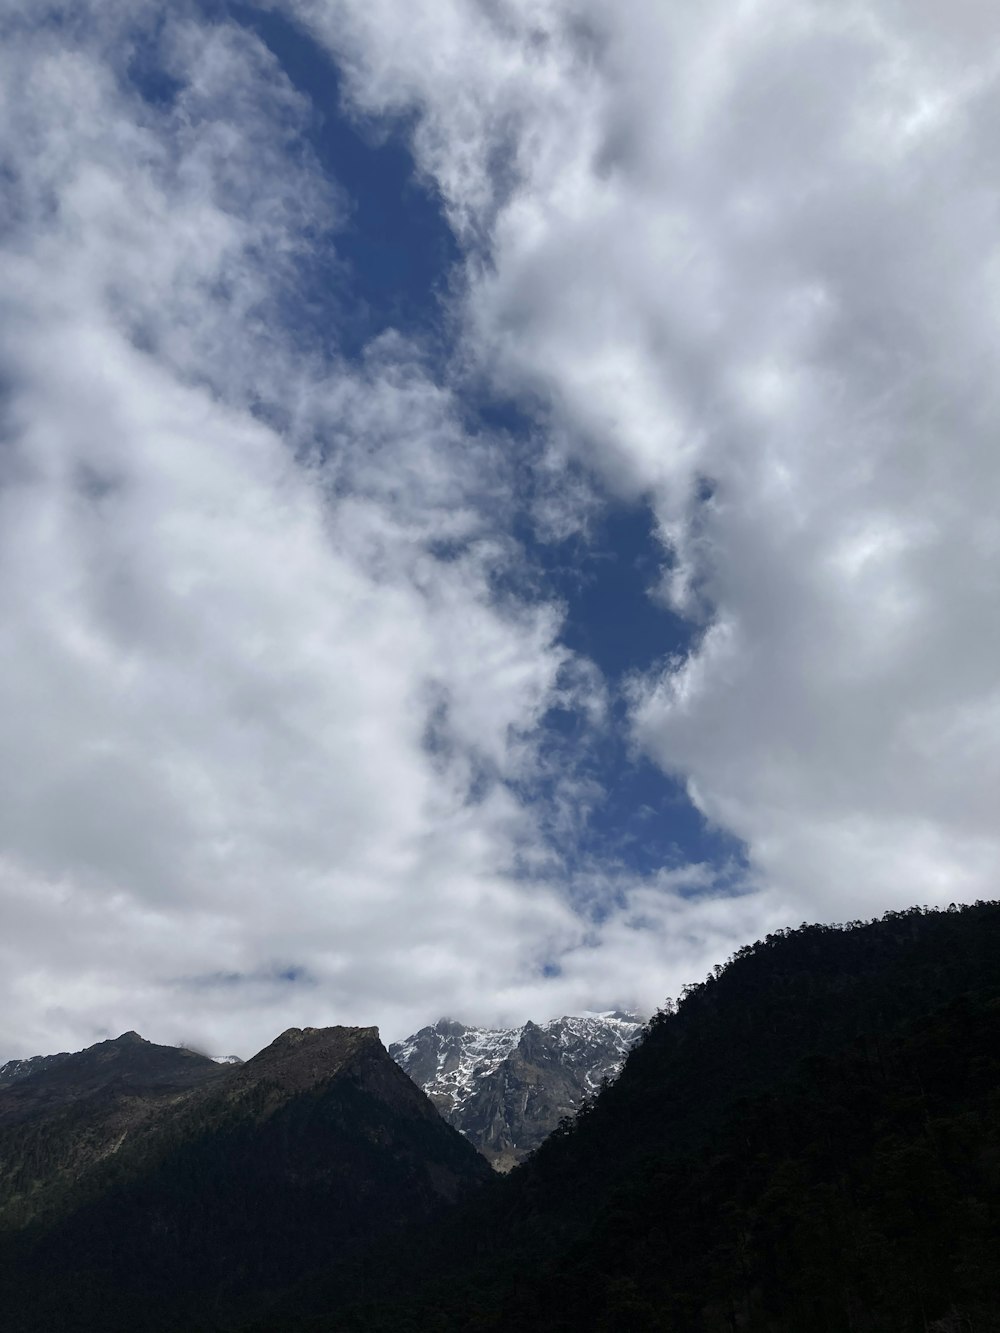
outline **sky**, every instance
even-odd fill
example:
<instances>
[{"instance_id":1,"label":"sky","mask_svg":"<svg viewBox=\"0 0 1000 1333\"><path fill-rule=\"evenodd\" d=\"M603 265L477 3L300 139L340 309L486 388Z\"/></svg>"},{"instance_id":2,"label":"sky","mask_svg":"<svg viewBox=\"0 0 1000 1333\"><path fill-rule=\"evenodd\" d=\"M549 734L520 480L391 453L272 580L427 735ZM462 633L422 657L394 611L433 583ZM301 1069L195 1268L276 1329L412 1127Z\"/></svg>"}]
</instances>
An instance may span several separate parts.
<instances>
[{"instance_id":1,"label":"sky","mask_svg":"<svg viewBox=\"0 0 1000 1333\"><path fill-rule=\"evenodd\" d=\"M287 1026L378 1023L387 1042L445 1014L492 1025L623 1006L648 1014L748 941L799 922L868 919L890 909L995 897L1000 863L1000 186L1000 64L994 6L980 0L725 0L616 6L591 0L4 0L0 39L0 1059L81 1047L133 1028L152 1040L247 1056Z\"/></svg>"}]
</instances>

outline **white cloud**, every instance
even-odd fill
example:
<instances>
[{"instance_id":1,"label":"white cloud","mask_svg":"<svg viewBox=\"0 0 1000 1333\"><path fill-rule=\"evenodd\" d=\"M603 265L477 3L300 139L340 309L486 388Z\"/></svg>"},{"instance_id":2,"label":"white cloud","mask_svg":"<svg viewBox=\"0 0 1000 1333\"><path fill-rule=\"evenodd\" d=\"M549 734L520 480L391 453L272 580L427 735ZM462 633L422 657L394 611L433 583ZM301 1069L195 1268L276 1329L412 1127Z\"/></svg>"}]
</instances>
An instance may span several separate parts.
<instances>
[{"instance_id":1,"label":"white cloud","mask_svg":"<svg viewBox=\"0 0 1000 1333\"><path fill-rule=\"evenodd\" d=\"M358 364L339 363L286 320L312 247L334 241L348 202L322 177L301 133L306 107L248 33L150 4L8 5L0 82L6 192L0 244L4 442L0 465L0 828L6 1049L25 1054L127 1028L244 1052L287 1023L381 1020L390 1036L444 1008L476 1021L658 1000L750 938L779 924L994 893L997 880L998 574L994 136L998 88L985 5L735 3L610 7L583 0L281 2L343 62L354 107L376 124L415 111L414 150L464 246L463 333L446 383L399 334L385 334ZM558 645L560 608L495 591L521 558L508 532L520 465L505 441L465 431L457 399L480 375L536 414L537 513L565 532L607 494L649 501L666 549L661 594L702 628L688 659L652 664L632 682L632 734L716 823L747 842L751 873L697 866L640 879L619 866L588 867L567 884L549 837L570 838L593 786L571 770L543 808L524 794L553 772L537 728L548 705L569 700L607 726L602 682ZM158 19L178 99L145 104L122 76Z\"/></svg>"},{"instance_id":2,"label":"white cloud","mask_svg":"<svg viewBox=\"0 0 1000 1333\"><path fill-rule=\"evenodd\" d=\"M303 109L266 52L238 29L168 20L164 38L181 91L173 105L145 105L120 81L132 28L120 11L111 37L96 19L69 44L58 29L25 30L4 47L3 126L12 203L0 250L5 398L0 527L0 815L5 1047L14 1054L75 1044L134 1025L150 1036L248 1052L287 1023L382 1020L395 1035L439 1006L483 1001L498 983L537 980L533 941L580 930L556 889L522 876L522 861L546 857L532 814L505 784L530 777L538 718L569 682L555 608L496 597L490 580L514 555L487 509L507 493L500 446L464 435L450 393L430 381L402 339L385 337L357 368L326 361L277 322L277 301L297 279L293 258L338 214L295 130ZM448 536L462 544L458 556L437 559L432 542ZM286 423L281 432L250 411L258 403Z\"/></svg>"},{"instance_id":3,"label":"white cloud","mask_svg":"<svg viewBox=\"0 0 1000 1333\"><path fill-rule=\"evenodd\" d=\"M787 3L607 7L580 0L408 5L405 33L390 4L292 5L354 70L353 95L364 112L417 108L416 149L466 235L476 237L487 262L472 261L466 311L468 334L494 381L546 404L560 434L614 492L649 497L670 554L662 594L708 625L688 660L654 665L633 689L637 741L668 771L682 775L708 816L747 841L755 878L796 914L839 919L917 900L940 902L996 893L1000 855L994 810L998 771L996 587L1000 578L996 283L995 115L1000 90L985 4Z\"/></svg>"}]
</instances>

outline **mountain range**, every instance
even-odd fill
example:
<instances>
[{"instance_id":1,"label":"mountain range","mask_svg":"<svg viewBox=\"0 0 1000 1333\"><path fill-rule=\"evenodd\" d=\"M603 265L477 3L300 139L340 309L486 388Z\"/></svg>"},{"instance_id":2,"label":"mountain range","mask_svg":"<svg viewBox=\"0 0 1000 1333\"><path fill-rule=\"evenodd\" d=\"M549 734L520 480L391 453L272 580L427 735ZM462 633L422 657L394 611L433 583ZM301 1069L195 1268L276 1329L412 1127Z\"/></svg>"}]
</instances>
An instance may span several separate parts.
<instances>
[{"instance_id":1,"label":"mountain range","mask_svg":"<svg viewBox=\"0 0 1000 1333\"><path fill-rule=\"evenodd\" d=\"M220 1064L188 1050L154 1045L132 1032L53 1062L41 1062L0 1089L0 1298L5 1328L46 1332L71 1327L127 1330L232 1327L267 1305L272 1294L412 1224L424 1222L491 1173L484 1159L436 1113L431 1102L389 1058L374 1028L289 1029L245 1064Z\"/></svg>"},{"instance_id":2,"label":"mountain range","mask_svg":"<svg viewBox=\"0 0 1000 1333\"><path fill-rule=\"evenodd\" d=\"M447 1017L388 1048L391 1056L426 1093L444 1118L467 1137L497 1170L505 1171L527 1158L564 1119L575 1115L586 1098L596 1095L604 1081L615 1076L643 1030L643 1021L632 1013L611 1012L581 1016L565 1016L539 1025L533 1022L509 1029L469 1027Z\"/></svg>"},{"instance_id":3,"label":"mountain range","mask_svg":"<svg viewBox=\"0 0 1000 1333\"><path fill-rule=\"evenodd\" d=\"M781 931L747 947L652 1018L615 1079L600 1084L519 1166L497 1174L390 1057L373 1028L290 1029L245 1064L224 1064L127 1034L79 1053L6 1066L0 1081L0 1305L5 1333L242 1333L576 1333L1000 1333L1000 903L979 903L961 910L892 912L879 921ZM570 1051L580 1034L561 1020L497 1037L445 1021L410 1038L403 1055L454 1111L473 1101L518 1050ZM630 1016L607 1015L625 1039Z\"/></svg>"}]
</instances>

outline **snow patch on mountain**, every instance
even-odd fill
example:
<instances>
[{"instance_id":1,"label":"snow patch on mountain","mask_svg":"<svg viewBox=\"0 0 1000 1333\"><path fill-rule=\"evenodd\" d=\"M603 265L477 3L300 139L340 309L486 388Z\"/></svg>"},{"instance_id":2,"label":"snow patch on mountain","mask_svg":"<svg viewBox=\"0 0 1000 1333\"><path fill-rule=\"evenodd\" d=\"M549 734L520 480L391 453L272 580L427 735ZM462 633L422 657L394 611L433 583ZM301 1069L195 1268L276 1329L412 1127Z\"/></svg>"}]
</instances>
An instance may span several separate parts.
<instances>
[{"instance_id":1,"label":"snow patch on mountain","mask_svg":"<svg viewBox=\"0 0 1000 1333\"><path fill-rule=\"evenodd\" d=\"M453 1112L461 1107L480 1082L491 1074L517 1045L522 1029L468 1028L453 1020L442 1018L432 1027L423 1029L403 1042L390 1045L389 1054L432 1098L439 1109Z\"/></svg>"},{"instance_id":2,"label":"snow patch on mountain","mask_svg":"<svg viewBox=\"0 0 1000 1333\"><path fill-rule=\"evenodd\" d=\"M616 1010L565 1016L540 1024L529 1022L518 1028L469 1027L446 1017L388 1048L391 1056L428 1095L442 1115L503 1170L523 1159L564 1116L576 1113L585 1098L596 1094L605 1078L614 1078L645 1026L638 1015Z\"/></svg>"},{"instance_id":3,"label":"snow patch on mountain","mask_svg":"<svg viewBox=\"0 0 1000 1333\"><path fill-rule=\"evenodd\" d=\"M40 1055L24 1058L11 1060L0 1066L0 1086L9 1085L60 1062L68 1057L69 1052L62 1052L52 1055Z\"/></svg>"}]
</instances>

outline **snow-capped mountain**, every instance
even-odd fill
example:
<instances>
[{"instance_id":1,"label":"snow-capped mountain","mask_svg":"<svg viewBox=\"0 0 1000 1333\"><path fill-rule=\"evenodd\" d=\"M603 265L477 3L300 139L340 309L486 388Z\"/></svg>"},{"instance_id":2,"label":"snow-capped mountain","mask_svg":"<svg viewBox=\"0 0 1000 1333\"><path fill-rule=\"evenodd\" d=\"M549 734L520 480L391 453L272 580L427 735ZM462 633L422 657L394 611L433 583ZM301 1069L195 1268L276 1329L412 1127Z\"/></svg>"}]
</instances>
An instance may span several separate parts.
<instances>
[{"instance_id":1,"label":"snow-capped mountain","mask_svg":"<svg viewBox=\"0 0 1000 1333\"><path fill-rule=\"evenodd\" d=\"M575 1114L585 1097L597 1091L603 1079L615 1076L642 1031L644 1021L634 1014L614 1012L557 1018L541 1025L529 1022L520 1028L502 1029L468 1027L447 1017L388 1048L391 1056L426 1093L446 1120L460 1130L500 1170L508 1170L540 1144L564 1117Z\"/></svg>"}]
</instances>

